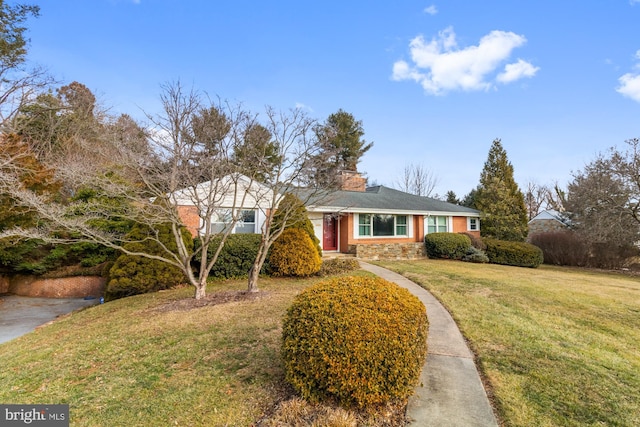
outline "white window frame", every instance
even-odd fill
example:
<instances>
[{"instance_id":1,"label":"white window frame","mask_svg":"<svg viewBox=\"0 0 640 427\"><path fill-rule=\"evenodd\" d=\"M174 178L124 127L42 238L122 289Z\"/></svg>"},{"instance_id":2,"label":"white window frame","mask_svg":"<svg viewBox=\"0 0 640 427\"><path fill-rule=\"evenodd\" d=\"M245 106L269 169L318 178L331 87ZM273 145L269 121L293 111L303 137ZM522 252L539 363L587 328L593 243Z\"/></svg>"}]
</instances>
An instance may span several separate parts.
<instances>
[{"instance_id":1,"label":"white window frame","mask_svg":"<svg viewBox=\"0 0 640 427\"><path fill-rule=\"evenodd\" d=\"M449 232L452 228L451 217L442 215L429 215L426 219L425 230L426 234L436 233L441 232ZM445 218L445 224L446 230L440 230L441 225L438 222L437 218ZM434 218L435 225L435 231L430 231L430 225L429 223L432 218Z\"/></svg>"},{"instance_id":2,"label":"white window frame","mask_svg":"<svg viewBox=\"0 0 640 427\"><path fill-rule=\"evenodd\" d=\"M467 220L467 230L470 231L480 231L480 219L477 217L468 217ZM475 223L473 227L472 225L472 221Z\"/></svg>"},{"instance_id":3,"label":"white window frame","mask_svg":"<svg viewBox=\"0 0 640 427\"><path fill-rule=\"evenodd\" d=\"M258 209L235 209L239 218L234 225L234 229L230 232L233 234L253 234L257 233L258 219ZM211 221L212 232L215 234L224 232L226 226L228 226L232 221L232 208L218 208L212 219L219 219L221 216L229 221ZM254 215L254 222L249 222L246 223L242 220L244 211L251 211ZM253 224L253 231L251 232L239 231L239 227L248 225L249 224ZM220 229L217 231L212 231L217 229L217 225Z\"/></svg>"},{"instance_id":4,"label":"white window frame","mask_svg":"<svg viewBox=\"0 0 640 427\"><path fill-rule=\"evenodd\" d=\"M407 238L413 236L413 216L406 214L361 213L359 214L354 214L354 238L359 239L376 238L374 239L397 238ZM376 215L388 215L393 216L394 223L393 228L394 235L375 235L373 217ZM369 216L369 224L360 224L360 218L366 215ZM360 234L360 227L369 227L369 234ZM406 218L406 224L397 224L397 217L402 217ZM397 234L398 227L406 227L406 234Z\"/></svg>"}]
</instances>

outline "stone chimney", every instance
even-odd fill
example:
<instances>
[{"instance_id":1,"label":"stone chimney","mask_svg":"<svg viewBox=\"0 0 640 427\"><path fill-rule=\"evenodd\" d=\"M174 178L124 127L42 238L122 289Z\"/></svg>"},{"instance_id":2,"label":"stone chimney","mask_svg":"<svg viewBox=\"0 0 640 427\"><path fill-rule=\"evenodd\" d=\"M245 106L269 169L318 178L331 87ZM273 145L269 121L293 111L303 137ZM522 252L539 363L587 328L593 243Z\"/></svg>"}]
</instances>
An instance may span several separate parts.
<instances>
[{"instance_id":1,"label":"stone chimney","mask_svg":"<svg viewBox=\"0 0 640 427\"><path fill-rule=\"evenodd\" d=\"M366 178L362 177L361 174L356 171L340 171L338 174L338 183L340 190L353 191L366 192Z\"/></svg>"}]
</instances>

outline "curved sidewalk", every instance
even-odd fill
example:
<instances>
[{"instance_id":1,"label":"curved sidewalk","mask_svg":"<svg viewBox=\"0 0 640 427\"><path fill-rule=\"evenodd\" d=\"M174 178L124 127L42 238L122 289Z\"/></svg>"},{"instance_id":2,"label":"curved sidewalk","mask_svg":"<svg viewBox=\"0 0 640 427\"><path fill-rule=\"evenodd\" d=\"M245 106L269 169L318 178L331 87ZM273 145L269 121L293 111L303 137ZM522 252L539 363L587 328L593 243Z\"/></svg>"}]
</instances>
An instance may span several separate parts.
<instances>
[{"instance_id":1,"label":"curved sidewalk","mask_svg":"<svg viewBox=\"0 0 640 427\"><path fill-rule=\"evenodd\" d=\"M421 300L426 307L429 324L427 359L420 378L420 384L408 402L407 413L411 426L466 427L483 427L488 426L497 427L498 425L474 362L473 356L457 326L448 312L428 291L401 275L380 267L360 261L361 268L407 289Z\"/></svg>"}]
</instances>

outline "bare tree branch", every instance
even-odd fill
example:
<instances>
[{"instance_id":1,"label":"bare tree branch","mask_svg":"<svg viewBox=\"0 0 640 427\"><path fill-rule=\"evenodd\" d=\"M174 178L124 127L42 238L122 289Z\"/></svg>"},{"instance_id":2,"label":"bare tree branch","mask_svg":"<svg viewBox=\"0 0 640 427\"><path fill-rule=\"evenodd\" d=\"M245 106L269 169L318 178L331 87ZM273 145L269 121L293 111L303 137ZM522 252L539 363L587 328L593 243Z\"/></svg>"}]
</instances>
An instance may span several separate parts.
<instances>
[{"instance_id":1,"label":"bare tree branch","mask_svg":"<svg viewBox=\"0 0 640 427\"><path fill-rule=\"evenodd\" d=\"M419 164L413 164L413 163L405 166L402 174L395 184L396 188L402 191L420 196L429 197L439 182L439 180L432 171Z\"/></svg>"}]
</instances>

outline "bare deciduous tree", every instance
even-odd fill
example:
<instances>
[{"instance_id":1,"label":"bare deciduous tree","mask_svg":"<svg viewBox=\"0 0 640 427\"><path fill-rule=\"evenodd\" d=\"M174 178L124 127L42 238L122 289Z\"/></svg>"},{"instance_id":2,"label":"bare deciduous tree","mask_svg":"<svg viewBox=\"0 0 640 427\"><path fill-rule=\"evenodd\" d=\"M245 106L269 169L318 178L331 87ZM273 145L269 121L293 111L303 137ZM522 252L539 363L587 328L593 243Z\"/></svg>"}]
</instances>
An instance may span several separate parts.
<instances>
[{"instance_id":1,"label":"bare deciduous tree","mask_svg":"<svg viewBox=\"0 0 640 427\"><path fill-rule=\"evenodd\" d=\"M134 138L124 145L121 131L104 133L99 144L84 139L76 142L91 145L93 156L101 158L101 162L89 163L100 169L86 168L88 148L56 162L56 175L61 181L72 184L76 189L90 188L96 195L89 200L54 203L20 185L16 175L6 168L0 179L1 189L40 215L42 228L29 230L17 229L4 231L4 235L16 235L41 238L47 241L61 241L53 231L65 230L81 240L97 243L117 249L127 254L141 256L161 261L180 268L195 289L195 299L205 297L207 277L232 227L238 220L247 192L241 191L240 186L252 186L251 178L241 180L237 167L231 160L234 146L238 145L247 127L254 124L255 119L239 107L224 103L205 105L202 95L194 90L185 91L179 82L163 86L161 97L163 113L148 117L153 126L146 140ZM103 220L114 216L126 218L157 232L149 238L165 249L161 255L127 250L126 236L95 226ZM182 222L177 206L184 202L192 204L202 219L201 244L195 253L185 245L182 235ZM214 232L211 227L212 218L223 199L239 194L243 196L233 198L232 223L221 232ZM174 252L165 247L158 238L157 227L170 224L178 250ZM224 128L216 135L215 130L220 130L220 123L208 119L213 108L224 117ZM209 258L209 247L217 235L223 241ZM191 260L199 253L201 260L201 269L194 271Z\"/></svg>"},{"instance_id":2,"label":"bare deciduous tree","mask_svg":"<svg viewBox=\"0 0 640 427\"><path fill-rule=\"evenodd\" d=\"M279 209L279 203L284 194L289 193L293 194L305 204L322 200L328 193L328 189L317 186L303 186L307 181L306 172L311 169L316 169L322 166L319 154L323 149L322 145L314 131L315 121L308 117L301 109L297 109L284 112L268 107L266 111L266 122L264 126L269 132L277 152L276 161L272 163L273 168L269 177L263 184L269 188L269 193L265 195L265 199L271 204L266 211L266 220L263 227L261 242L256 260L249 274L248 285L248 290L254 292L258 290L259 273L265 261L270 247L277 238L281 235L288 220L297 213L295 205L283 206ZM279 226L274 226L273 221L276 210L281 220Z\"/></svg>"},{"instance_id":3,"label":"bare deciduous tree","mask_svg":"<svg viewBox=\"0 0 640 427\"><path fill-rule=\"evenodd\" d=\"M525 202L527 209L529 219L533 218L543 210L553 209L559 212L564 212L564 204L565 192L562 190L557 182L552 185L542 185L532 181L527 184L527 187L525 193Z\"/></svg>"},{"instance_id":4,"label":"bare deciduous tree","mask_svg":"<svg viewBox=\"0 0 640 427\"><path fill-rule=\"evenodd\" d=\"M283 194L292 193L304 202L317 199L324 190L301 188L302 173L316 160L320 146L313 130L315 123L300 110L280 112L267 108L263 124L257 122L258 117L235 105L225 102L212 103L196 90L185 91L180 82L163 85L161 95L163 113L147 116L151 124L147 135L128 118L120 118L103 127L99 140L78 138L74 143L87 145L83 149L56 161L56 179L72 185L71 192L89 188L94 196L80 200L68 199L54 202L20 184L19 171L10 167L1 169L0 189L40 216L42 226L37 229L6 229L2 235L38 238L51 242L63 242L59 231L63 230L76 241L88 241L117 249L126 254L157 260L179 268L195 290L195 299L206 296L207 278L225 243L245 209L261 209L266 217L262 230L262 241L248 281L248 291L258 291L259 273L271 245L283 231L283 227L272 227L273 218ZM120 218L137 223L152 231L145 239L164 249L161 254L129 249L127 236L97 225L111 218ZM186 245L183 236L184 227L180 211L180 206L190 206L200 219L199 244L194 251ZM168 249L159 238L159 228L169 225L178 250ZM221 206L229 216L224 227L215 227ZM201 267L196 270L192 267L194 257L198 257ZM279 216L285 219L294 213L280 210ZM85 155L89 152L101 161L89 161ZM14 164L10 158L0 159L0 164Z\"/></svg>"},{"instance_id":5,"label":"bare deciduous tree","mask_svg":"<svg viewBox=\"0 0 640 427\"><path fill-rule=\"evenodd\" d=\"M617 248L633 247L640 238L640 139L626 140L627 150L620 150L614 147L609 150L608 154L601 154L581 171L574 174L574 180L568 185L566 208L574 228L582 238L592 245L609 247L611 251Z\"/></svg>"},{"instance_id":6,"label":"bare deciduous tree","mask_svg":"<svg viewBox=\"0 0 640 427\"><path fill-rule=\"evenodd\" d=\"M429 197L439 182L439 178L431 171L425 168L423 165L411 163L405 166L401 176L396 183L396 188L402 191L420 196Z\"/></svg>"}]
</instances>

